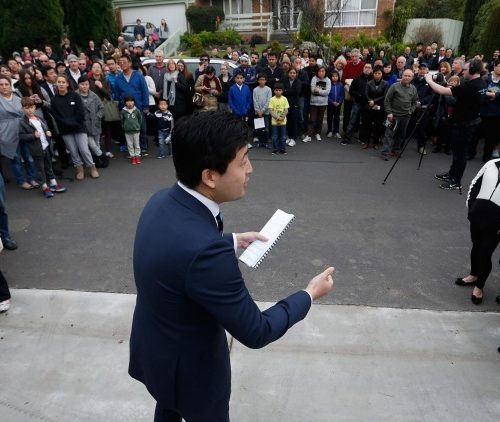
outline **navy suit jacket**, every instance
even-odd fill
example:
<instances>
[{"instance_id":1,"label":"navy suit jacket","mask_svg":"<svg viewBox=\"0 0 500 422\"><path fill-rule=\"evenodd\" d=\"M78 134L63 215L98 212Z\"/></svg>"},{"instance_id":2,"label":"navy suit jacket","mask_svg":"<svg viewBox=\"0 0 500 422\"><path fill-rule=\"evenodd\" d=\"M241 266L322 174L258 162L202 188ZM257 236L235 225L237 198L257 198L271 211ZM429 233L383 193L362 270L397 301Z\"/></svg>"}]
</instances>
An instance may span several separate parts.
<instances>
[{"instance_id":1,"label":"navy suit jacket","mask_svg":"<svg viewBox=\"0 0 500 422\"><path fill-rule=\"evenodd\" d=\"M310 295L304 291L297 292L263 312L258 309L245 286L234 250L232 235L220 236L214 217L207 207L176 184L153 195L145 207L139 221L134 246L134 273L137 290L137 300L133 319L130 346L129 374L144 384L155 399L165 408L181 411L186 408L202 409L218 401L230 399L230 361L225 329L239 341L250 348L260 348L279 338L294 324L304 318L311 306Z\"/></svg>"}]
</instances>

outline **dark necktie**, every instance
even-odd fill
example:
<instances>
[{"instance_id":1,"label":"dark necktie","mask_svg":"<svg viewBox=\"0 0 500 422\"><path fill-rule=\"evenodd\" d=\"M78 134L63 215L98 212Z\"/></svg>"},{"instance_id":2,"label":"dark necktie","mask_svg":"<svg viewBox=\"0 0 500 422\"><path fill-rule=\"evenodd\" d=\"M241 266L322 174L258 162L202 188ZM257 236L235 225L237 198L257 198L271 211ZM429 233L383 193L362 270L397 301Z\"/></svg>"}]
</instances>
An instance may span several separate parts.
<instances>
[{"instance_id":1,"label":"dark necktie","mask_svg":"<svg viewBox=\"0 0 500 422\"><path fill-rule=\"evenodd\" d=\"M219 213L216 217L217 225L219 232L222 236L223 230L223 218L222 213Z\"/></svg>"}]
</instances>

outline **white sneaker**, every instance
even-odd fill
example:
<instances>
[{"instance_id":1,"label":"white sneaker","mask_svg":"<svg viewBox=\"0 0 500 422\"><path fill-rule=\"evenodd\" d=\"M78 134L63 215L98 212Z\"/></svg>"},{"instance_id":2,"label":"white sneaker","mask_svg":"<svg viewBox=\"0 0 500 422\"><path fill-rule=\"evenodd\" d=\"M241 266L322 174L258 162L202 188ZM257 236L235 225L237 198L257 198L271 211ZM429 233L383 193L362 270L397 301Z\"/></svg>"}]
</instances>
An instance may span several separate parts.
<instances>
[{"instance_id":1,"label":"white sneaker","mask_svg":"<svg viewBox=\"0 0 500 422\"><path fill-rule=\"evenodd\" d=\"M339 135L341 134L337 132L336 134L335 132L335 137L338 139L342 139L341 135Z\"/></svg>"},{"instance_id":2,"label":"white sneaker","mask_svg":"<svg viewBox=\"0 0 500 422\"><path fill-rule=\"evenodd\" d=\"M315 137L317 141L321 141L322 139L320 135L321 134L316 134Z\"/></svg>"},{"instance_id":3,"label":"white sneaker","mask_svg":"<svg viewBox=\"0 0 500 422\"><path fill-rule=\"evenodd\" d=\"M296 141L293 139L289 139L289 141L288 146L293 147L296 145Z\"/></svg>"},{"instance_id":4,"label":"white sneaker","mask_svg":"<svg viewBox=\"0 0 500 422\"><path fill-rule=\"evenodd\" d=\"M6 312L10 307L10 299L0 302L0 313Z\"/></svg>"},{"instance_id":5,"label":"white sneaker","mask_svg":"<svg viewBox=\"0 0 500 422\"><path fill-rule=\"evenodd\" d=\"M427 154L425 149L423 148L425 147L420 147L419 150L419 154L425 155Z\"/></svg>"},{"instance_id":6,"label":"white sneaker","mask_svg":"<svg viewBox=\"0 0 500 422\"><path fill-rule=\"evenodd\" d=\"M302 142L306 143L311 141L311 137L309 136L305 136L302 140Z\"/></svg>"},{"instance_id":7,"label":"white sneaker","mask_svg":"<svg viewBox=\"0 0 500 422\"><path fill-rule=\"evenodd\" d=\"M285 143L286 141L286 145L288 145L289 147L291 139L286 139Z\"/></svg>"},{"instance_id":8,"label":"white sneaker","mask_svg":"<svg viewBox=\"0 0 500 422\"><path fill-rule=\"evenodd\" d=\"M332 138L333 134L332 132L328 132L327 134L327 138Z\"/></svg>"},{"instance_id":9,"label":"white sneaker","mask_svg":"<svg viewBox=\"0 0 500 422\"><path fill-rule=\"evenodd\" d=\"M250 143L247 144L248 149L252 149L253 147L254 146Z\"/></svg>"},{"instance_id":10,"label":"white sneaker","mask_svg":"<svg viewBox=\"0 0 500 422\"><path fill-rule=\"evenodd\" d=\"M259 141L259 139L257 138L253 138L253 142L256 143L260 142Z\"/></svg>"},{"instance_id":11,"label":"white sneaker","mask_svg":"<svg viewBox=\"0 0 500 422\"><path fill-rule=\"evenodd\" d=\"M109 158L114 158L114 155L110 152L106 152L105 155Z\"/></svg>"}]
</instances>

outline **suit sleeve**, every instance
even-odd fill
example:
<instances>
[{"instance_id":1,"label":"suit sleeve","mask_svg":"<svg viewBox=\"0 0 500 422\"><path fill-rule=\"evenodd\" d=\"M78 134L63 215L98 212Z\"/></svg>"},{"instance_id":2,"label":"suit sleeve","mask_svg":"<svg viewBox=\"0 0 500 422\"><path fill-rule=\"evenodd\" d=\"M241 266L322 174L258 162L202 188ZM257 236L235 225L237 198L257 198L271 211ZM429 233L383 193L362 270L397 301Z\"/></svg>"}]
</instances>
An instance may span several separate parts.
<instances>
[{"instance_id":1,"label":"suit sleeve","mask_svg":"<svg viewBox=\"0 0 500 422\"><path fill-rule=\"evenodd\" d=\"M244 345L250 348L261 348L283 336L290 327L305 317L311 306L311 300L309 294L304 291L297 292L284 299L262 313L251 297L244 283L233 248L225 241L221 239L200 253L193 261L188 271L186 279L186 291L190 298L202 306L233 336Z\"/></svg>"}]
</instances>

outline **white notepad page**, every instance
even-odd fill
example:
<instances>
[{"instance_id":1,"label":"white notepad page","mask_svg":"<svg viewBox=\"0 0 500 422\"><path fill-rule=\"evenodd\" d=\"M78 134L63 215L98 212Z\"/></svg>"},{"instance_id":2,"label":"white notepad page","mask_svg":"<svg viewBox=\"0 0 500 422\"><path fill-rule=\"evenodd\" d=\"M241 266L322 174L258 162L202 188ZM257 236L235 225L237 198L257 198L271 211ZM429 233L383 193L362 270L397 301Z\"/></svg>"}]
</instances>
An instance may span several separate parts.
<instances>
[{"instance_id":1,"label":"white notepad page","mask_svg":"<svg viewBox=\"0 0 500 422\"><path fill-rule=\"evenodd\" d=\"M242 254L239 259L250 267L257 268L269 251L276 243L281 235L287 228L294 218L294 214L289 214L279 209L278 209L262 229L260 232L269 240L265 242L257 240L252 243Z\"/></svg>"}]
</instances>

